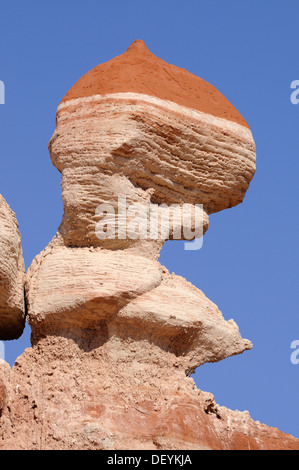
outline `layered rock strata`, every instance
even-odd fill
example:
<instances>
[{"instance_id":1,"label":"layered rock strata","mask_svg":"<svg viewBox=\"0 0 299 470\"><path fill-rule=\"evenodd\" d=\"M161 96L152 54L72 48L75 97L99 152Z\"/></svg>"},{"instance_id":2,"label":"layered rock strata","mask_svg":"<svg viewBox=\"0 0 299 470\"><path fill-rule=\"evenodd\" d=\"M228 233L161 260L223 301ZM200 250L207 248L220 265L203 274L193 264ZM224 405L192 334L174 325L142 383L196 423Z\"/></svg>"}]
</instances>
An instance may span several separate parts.
<instances>
[{"instance_id":1,"label":"layered rock strata","mask_svg":"<svg viewBox=\"0 0 299 470\"><path fill-rule=\"evenodd\" d=\"M15 214L12 211L2 196L0 194L0 340L10 340L18 338L22 334L25 324L24 282L25 274L25 270L21 244L21 239Z\"/></svg>"},{"instance_id":2,"label":"layered rock strata","mask_svg":"<svg viewBox=\"0 0 299 470\"><path fill-rule=\"evenodd\" d=\"M252 347L250 341L243 339L234 320L226 321L217 307L198 289L179 276L170 273L158 261L160 251L166 239L180 238L190 241L203 235L209 227L209 214L237 205L242 201L255 170L255 145L248 125L236 110L215 88L184 70L165 63L149 52L142 41L137 41L123 55L97 67L81 79L67 94L57 110L57 127L49 145L52 161L62 175L63 220L54 239L33 262L26 276L28 320L32 330L32 346L18 359L11 373L0 363L0 381L3 385L0 447L30 449L299 449L298 440L251 420L247 413L234 412L218 406L211 395L198 390L190 376L198 366L244 352ZM148 221L144 214L154 214L155 231ZM187 205L190 217L184 217Z\"/></svg>"}]
</instances>

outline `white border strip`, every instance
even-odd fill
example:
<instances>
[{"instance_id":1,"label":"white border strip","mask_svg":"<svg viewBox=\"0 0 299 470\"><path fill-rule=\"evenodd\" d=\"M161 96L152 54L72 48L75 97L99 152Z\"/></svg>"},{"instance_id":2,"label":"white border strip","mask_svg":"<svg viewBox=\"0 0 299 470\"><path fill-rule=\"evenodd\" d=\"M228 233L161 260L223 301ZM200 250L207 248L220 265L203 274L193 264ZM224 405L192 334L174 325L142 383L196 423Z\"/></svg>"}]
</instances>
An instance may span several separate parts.
<instances>
[{"instance_id":1,"label":"white border strip","mask_svg":"<svg viewBox=\"0 0 299 470\"><path fill-rule=\"evenodd\" d=\"M182 106L174 102L143 94L128 92L126 93L118 93L102 95L95 95L87 97L77 98L65 101L64 101L58 106L57 111L63 110L65 108L93 102L104 102L111 99L120 100L136 100L150 104L159 106L171 111L185 115L187 117L202 121L206 124L209 124L229 131L242 137L247 140L254 140L250 129L242 125L224 118L217 117L206 113Z\"/></svg>"}]
</instances>

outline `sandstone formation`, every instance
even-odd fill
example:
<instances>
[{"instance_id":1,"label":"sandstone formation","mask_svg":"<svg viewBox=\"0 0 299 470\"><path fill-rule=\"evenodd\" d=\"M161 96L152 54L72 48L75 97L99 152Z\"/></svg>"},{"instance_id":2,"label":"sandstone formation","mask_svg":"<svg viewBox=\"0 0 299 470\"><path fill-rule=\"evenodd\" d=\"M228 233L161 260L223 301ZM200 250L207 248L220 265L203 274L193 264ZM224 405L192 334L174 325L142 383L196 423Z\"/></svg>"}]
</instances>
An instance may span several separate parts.
<instances>
[{"instance_id":1,"label":"sandstone formation","mask_svg":"<svg viewBox=\"0 0 299 470\"><path fill-rule=\"evenodd\" d=\"M57 127L49 145L52 162L62 174L62 195L64 206L64 215L60 231L67 246L104 246L96 237L94 228L96 208L99 204L108 202L116 205L117 197L125 194L129 203L135 202L142 205L177 204L202 204L206 215L241 203L255 171L255 145L248 125L234 107L212 86L186 71L165 63L150 53L142 41L136 41L125 54L97 67L78 81L61 102L57 111ZM124 242L117 247L125 246Z\"/></svg>"},{"instance_id":2,"label":"sandstone formation","mask_svg":"<svg viewBox=\"0 0 299 470\"><path fill-rule=\"evenodd\" d=\"M49 146L52 161L62 175L63 220L54 239L34 260L26 276L27 317L32 331L32 344L15 363L12 372L0 362L0 448L13 449L198 449L299 449L299 440L250 419L248 413L234 412L218 406L211 395L197 389L191 376L196 368L207 362L215 362L251 349L250 341L242 338L234 321L225 319L217 307L201 291L179 276L171 273L157 261L166 238L181 238L189 241L203 235L209 227L209 214L241 203L255 171L255 145L248 125L236 110L215 88L186 71L165 63L149 52L142 41L136 41L125 54L97 67L81 79L67 94L58 107L56 129ZM151 225L143 214L155 214L156 232L152 237ZM130 209L139 207L137 218ZM190 217L184 218L187 205Z\"/></svg>"},{"instance_id":3,"label":"sandstone formation","mask_svg":"<svg viewBox=\"0 0 299 470\"><path fill-rule=\"evenodd\" d=\"M18 338L23 331L25 323L24 286L24 282L25 270L21 245L21 239L15 214L12 211L2 196L0 194L0 340L9 340Z\"/></svg>"}]
</instances>

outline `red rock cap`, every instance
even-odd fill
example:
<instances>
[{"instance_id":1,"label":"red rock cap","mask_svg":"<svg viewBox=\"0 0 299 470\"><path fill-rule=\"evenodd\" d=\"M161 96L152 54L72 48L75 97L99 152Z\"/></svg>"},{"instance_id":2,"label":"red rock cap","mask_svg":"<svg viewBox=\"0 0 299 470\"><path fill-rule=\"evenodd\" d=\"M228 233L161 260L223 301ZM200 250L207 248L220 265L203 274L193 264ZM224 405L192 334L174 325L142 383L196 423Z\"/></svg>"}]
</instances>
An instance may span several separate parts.
<instances>
[{"instance_id":1,"label":"red rock cap","mask_svg":"<svg viewBox=\"0 0 299 470\"><path fill-rule=\"evenodd\" d=\"M122 55L118 56L107 62L99 65L80 78L77 82L67 93L62 102L77 98L118 93L131 92L144 94L171 101L188 108L193 109L249 127L247 123L241 115L235 108L216 88L200 78L183 69L165 62L150 52L142 40L136 40Z\"/></svg>"}]
</instances>

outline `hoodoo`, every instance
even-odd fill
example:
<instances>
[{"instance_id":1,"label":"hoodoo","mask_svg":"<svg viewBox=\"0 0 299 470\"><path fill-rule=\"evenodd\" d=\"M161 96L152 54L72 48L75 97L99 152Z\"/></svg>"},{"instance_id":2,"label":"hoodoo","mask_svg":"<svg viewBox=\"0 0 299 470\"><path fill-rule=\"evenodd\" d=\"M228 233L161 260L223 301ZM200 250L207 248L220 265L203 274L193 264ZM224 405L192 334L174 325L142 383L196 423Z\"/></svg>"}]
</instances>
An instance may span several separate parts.
<instances>
[{"instance_id":1,"label":"hoodoo","mask_svg":"<svg viewBox=\"0 0 299 470\"><path fill-rule=\"evenodd\" d=\"M226 321L216 305L197 288L181 277L170 273L157 261L165 240L174 238L177 233L189 240L185 233L205 233L209 226L209 214L232 207L242 202L255 171L255 145L249 126L230 102L210 84L186 71L155 57L140 40L134 42L125 53L91 70L74 85L58 106L56 129L49 145L52 162L60 172L64 215L56 236L45 250L36 257L26 275L27 318L32 330L32 344L17 361L12 372L0 368L0 378L6 397L0 413L0 448L39 449L160 449L299 449L299 440L252 420L247 412L236 412L217 405L212 395L197 389L191 375L196 368L207 362L215 362L251 349L251 341L242 338L233 319ZM157 237L144 222L144 214L155 214ZM98 233L104 216L106 229ZM138 225L134 217L133 208L138 210ZM142 236L133 229L142 226ZM184 217L187 206L190 218Z\"/></svg>"}]
</instances>

